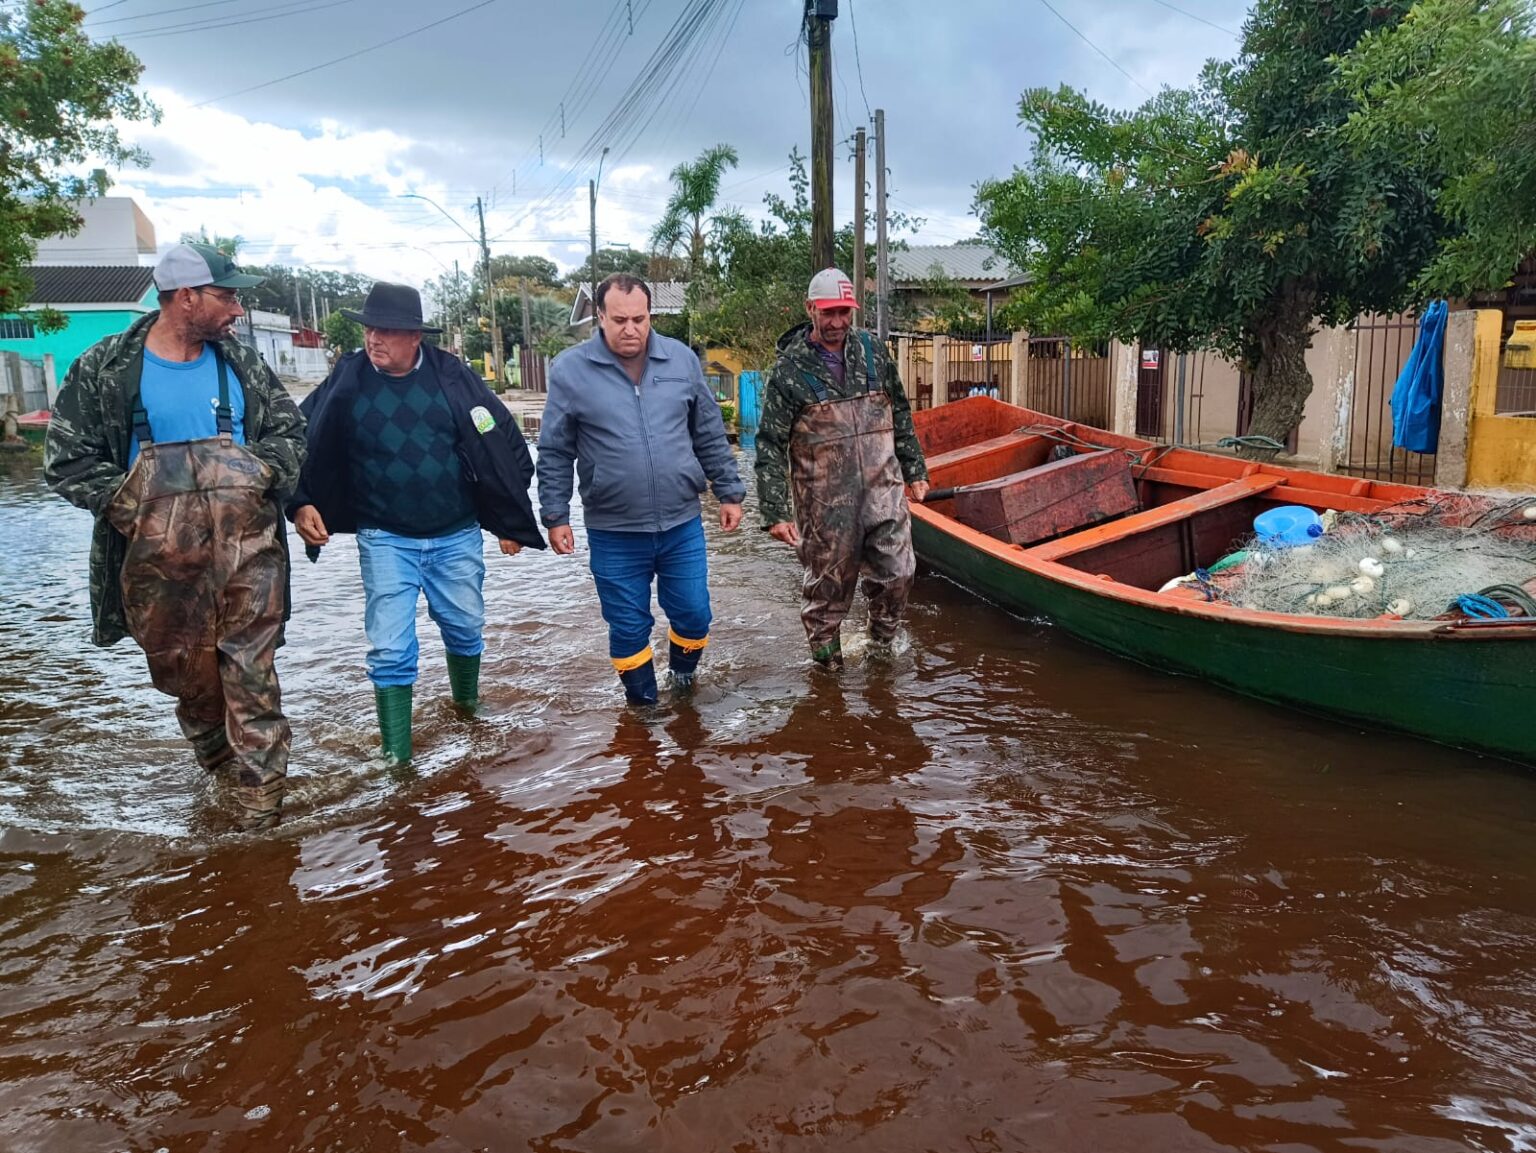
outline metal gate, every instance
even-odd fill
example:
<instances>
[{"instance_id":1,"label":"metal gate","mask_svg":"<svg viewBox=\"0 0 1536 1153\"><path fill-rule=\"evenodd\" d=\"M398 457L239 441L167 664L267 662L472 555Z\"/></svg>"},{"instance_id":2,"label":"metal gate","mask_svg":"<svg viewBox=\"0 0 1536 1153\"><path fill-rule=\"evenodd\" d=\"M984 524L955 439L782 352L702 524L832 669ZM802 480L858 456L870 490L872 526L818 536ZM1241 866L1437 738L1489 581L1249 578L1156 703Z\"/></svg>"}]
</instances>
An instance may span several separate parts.
<instances>
[{"instance_id":1,"label":"metal gate","mask_svg":"<svg viewBox=\"0 0 1536 1153\"><path fill-rule=\"evenodd\" d=\"M1394 446L1390 399L1396 381L1411 352L1417 333L1417 315L1407 313L1391 317L1361 317L1348 327L1354 339L1354 387L1351 396L1348 449L1340 471L1367 479L1429 486L1434 484L1436 456L1411 452Z\"/></svg>"},{"instance_id":2,"label":"metal gate","mask_svg":"<svg viewBox=\"0 0 1536 1153\"><path fill-rule=\"evenodd\" d=\"M952 401L976 394L1003 396L1013 367L1011 337L958 332L950 334L946 347L946 399Z\"/></svg>"},{"instance_id":3,"label":"metal gate","mask_svg":"<svg viewBox=\"0 0 1536 1153\"><path fill-rule=\"evenodd\" d=\"M1107 430L1112 424L1112 361L1107 344L1074 347L1066 337L1030 337L1022 402L1026 407L1061 418Z\"/></svg>"}]
</instances>

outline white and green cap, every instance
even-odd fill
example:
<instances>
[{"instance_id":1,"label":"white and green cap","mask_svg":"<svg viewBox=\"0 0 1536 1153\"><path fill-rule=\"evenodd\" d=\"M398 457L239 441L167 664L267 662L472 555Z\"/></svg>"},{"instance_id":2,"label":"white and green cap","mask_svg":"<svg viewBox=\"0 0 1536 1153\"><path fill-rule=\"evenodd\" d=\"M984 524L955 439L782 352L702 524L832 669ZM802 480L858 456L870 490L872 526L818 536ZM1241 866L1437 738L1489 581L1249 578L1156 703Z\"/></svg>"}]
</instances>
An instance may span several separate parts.
<instances>
[{"instance_id":1,"label":"white and green cap","mask_svg":"<svg viewBox=\"0 0 1536 1153\"><path fill-rule=\"evenodd\" d=\"M237 289L254 287L262 282L264 278L245 273L226 255L213 246L201 244L180 243L168 250L155 266L153 277L157 289L166 293L177 289L209 286Z\"/></svg>"}]
</instances>

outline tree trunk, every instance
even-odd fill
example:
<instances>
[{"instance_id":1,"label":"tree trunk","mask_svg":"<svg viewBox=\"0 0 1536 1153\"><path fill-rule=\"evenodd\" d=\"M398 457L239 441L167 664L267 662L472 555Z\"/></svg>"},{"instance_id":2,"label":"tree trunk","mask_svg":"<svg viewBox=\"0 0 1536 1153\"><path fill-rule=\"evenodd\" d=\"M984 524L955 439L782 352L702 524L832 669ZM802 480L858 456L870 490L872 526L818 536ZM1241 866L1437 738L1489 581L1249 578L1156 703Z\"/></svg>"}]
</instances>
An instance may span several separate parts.
<instances>
[{"instance_id":1,"label":"tree trunk","mask_svg":"<svg viewBox=\"0 0 1536 1153\"><path fill-rule=\"evenodd\" d=\"M1265 436L1283 445L1301 421L1305 405L1314 385L1304 358L1316 330L1313 325L1314 294L1309 288L1287 281L1270 309L1255 319L1253 334L1259 353L1252 367L1253 413L1246 435ZM1242 457L1263 461L1273 460L1279 450L1257 446L1241 446L1238 450Z\"/></svg>"}]
</instances>

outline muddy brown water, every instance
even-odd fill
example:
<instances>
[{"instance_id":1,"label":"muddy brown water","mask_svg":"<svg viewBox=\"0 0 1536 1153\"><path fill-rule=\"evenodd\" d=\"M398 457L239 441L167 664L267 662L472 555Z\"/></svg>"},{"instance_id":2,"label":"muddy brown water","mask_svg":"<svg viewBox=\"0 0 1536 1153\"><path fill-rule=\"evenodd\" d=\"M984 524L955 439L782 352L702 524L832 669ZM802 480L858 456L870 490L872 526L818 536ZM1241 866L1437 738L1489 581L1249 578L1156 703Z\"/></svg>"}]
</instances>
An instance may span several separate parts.
<instances>
[{"instance_id":1,"label":"muddy brown water","mask_svg":"<svg viewBox=\"0 0 1536 1153\"><path fill-rule=\"evenodd\" d=\"M439 642L425 629L415 772L391 775L376 762L355 555L345 542L296 570L297 615L279 662L296 738L287 820L261 835L234 830L219 787L196 769L129 643L102 652L86 644L87 517L44 493L33 466L9 464L0 482L0 1128L4 1153L102 1150L975 1151L1516 1151L1536 1148L1536 777L1508 765L1280 711L1118 661L925 575L916 589L909 651L884 662L857 653L839 678L804 663L792 557L756 531L711 538L717 624L699 694L645 719L621 711L584 558L491 556L484 721L451 716Z\"/></svg>"}]
</instances>

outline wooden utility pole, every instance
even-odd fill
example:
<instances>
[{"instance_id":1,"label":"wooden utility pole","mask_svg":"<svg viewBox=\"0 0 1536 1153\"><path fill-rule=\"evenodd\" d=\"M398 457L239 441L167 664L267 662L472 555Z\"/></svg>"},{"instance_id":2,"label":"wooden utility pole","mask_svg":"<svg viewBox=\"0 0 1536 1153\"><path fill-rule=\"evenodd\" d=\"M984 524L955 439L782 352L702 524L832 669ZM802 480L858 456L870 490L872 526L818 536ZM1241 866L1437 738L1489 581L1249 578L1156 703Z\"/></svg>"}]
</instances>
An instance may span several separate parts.
<instances>
[{"instance_id":1,"label":"wooden utility pole","mask_svg":"<svg viewBox=\"0 0 1536 1153\"><path fill-rule=\"evenodd\" d=\"M596 181L592 179L589 183L590 243L590 288L594 330L596 326L596 299L598 276L597 232L596 221Z\"/></svg>"},{"instance_id":2,"label":"wooden utility pole","mask_svg":"<svg viewBox=\"0 0 1536 1153\"><path fill-rule=\"evenodd\" d=\"M492 344L492 378L499 383L504 380L504 365L502 335L497 322L495 293L483 211L483 198L477 197L476 205L479 222L480 245L482 252L486 293L489 304Z\"/></svg>"},{"instance_id":3,"label":"wooden utility pole","mask_svg":"<svg viewBox=\"0 0 1536 1153\"><path fill-rule=\"evenodd\" d=\"M831 77L831 23L837 16L838 0L806 0L805 19L809 52L810 96L812 123L812 160L811 193L812 220L811 239L812 273L833 266L835 262L833 234L833 146L834 116Z\"/></svg>"},{"instance_id":4,"label":"wooden utility pole","mask_svg":"<svg viewBox=\"0 0 1536 1153\"><path fill-rule=\"evenodd\" d=\"M885 122L883 109L876 109L875 114L876 156L876 205L877 255L876 290L877 316L877 336L883 342L889 337L889 307L888 302L889 284L888 219L886 195L886 143Z\"/></svg>"},{"instance_id":5,"label":"wooden utility pole","mask_svg":"<svg viewBox=\"0 0 1536 1153\"><path fill-rule=\"evenodd\" d=\"M522 328L522 340L520 346L523 355L520 359L520 378L524 388L529 386L526 377L522 375L524 366L531 364L532 339L530 302L528 288L528 278L525 276L520 279Z\"/></svg>"},{"instance_id":6,"label":"wooden utility pole","mask_svg":"<svg viewBox=\"0 0 1536 1153\"><path fill-rule=\"evenodd\" d=\"M866 130L861 126L856 132L855 155L855 191L854 238L852 279L855 293L855 301L862 321L865 293L866 260L865 247L866 213Z\"/></svg>"}]
</instances>

